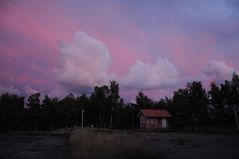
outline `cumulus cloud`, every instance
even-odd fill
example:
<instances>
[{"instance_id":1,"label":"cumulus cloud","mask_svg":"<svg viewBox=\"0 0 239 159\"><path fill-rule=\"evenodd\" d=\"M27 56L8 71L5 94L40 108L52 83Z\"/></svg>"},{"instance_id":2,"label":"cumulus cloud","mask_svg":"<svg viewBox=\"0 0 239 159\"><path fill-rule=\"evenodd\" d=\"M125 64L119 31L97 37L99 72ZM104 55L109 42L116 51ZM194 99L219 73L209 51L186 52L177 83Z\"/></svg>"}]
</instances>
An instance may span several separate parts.
<instances>
[{"instance_id":1,"label":"cumulus cloud","mask_svg":"<svg viewBox=\"0 0 239 159\"><path fill-rule=\"evenodd\" d=\"M230 80L232 77L233 72L235 72L235 70L234 69L229 67L225 62L221 61L210 61L206 68L204 68L203 73L209 76L214 80L218 82L221 82L225 80Z\"/></svg>"},{"instance_id":2,"label":"cumulus cloud","mask_svg":"<svg viewBox=\"0 0 239 159\"><path fill-rule=\"evenodd\" d=\"M174 64L165 58L158 58L155 64L148 63L138 60L136 60L135 64L130 68L129 72L126 76L122 77L118 77L114 74L108 72L111 61L112 60L109 52L105 45L100 41L95 38L90 36L83 32L77 32L74 41L71 43L65 43L61 45L61 67L56 70L57 79L58 79L60 83L70 91L87 92L93 87L99 85L108 84L110 80L117 80L123 88L138 90L150 90L155 89L168 88L174 86L178 81L179 72L178 71Z\"/></svg>"},{"instance_id":3,"label":"cumulus cloud","mask_svg":"<svg viewBox=\"0 0 239 159\"><path fill-rule=\"evenodd\" d=\"M59 86L55 86L57 87L50 89L52 90L48 92L47 95L52 98L56 97L60 97L60 98L64 97L68 94L72 92L70 92L66 91L64 87L63 89L59 84Z\"/></svg>"},{"instance_id":4,"label":"cumulus cloud","mask_svg":"<svg viewBox=\"0 0 239 159\"><path fill-rule=\"evenodd\" d=\"M131 88L135 89L146 90L154 89L167 88L174 86L178 81L179 72L173 63L168 60L169 59L163 58L158 58L155 64L145 63L141 61L137 60L135 64L130 68L129 74L125 77L121 79L121 83L127 88Z\"/></svg>"},{"instance_id":5,"label":"cumulus cloud","mask_svg":"<svg viewBox=\"0 0 239 159\"><path fill-rule=\"evenodd\" d=\"M71 43L65 43L61 45L61 59L62 63L61 67L56 70L56 74L58 79L61 84L70 90L74 91L80 89L80 91L91 88L94 86L99 85L107 84L113 77L113 75L108 73L108 69L110 65L111 61L111 57L109 52L105 45L100 41L95 38L90 36L83 32L77 32L74 41Z\"/></svg>"},{"instance_id":6,"label":"cumulus cloud","mask_svg":"<svg viewBox=\"0 0 239 159\"><path fill-rule=\"evenodd\" d=\"M10 85L0 85L0 94L6 93L6 92L10 94L23 95L28 95L40 92L41 91L39 91L35 89L34 89L28 85L26 87L19 89L14 86Z\"/></svg>"},{"instance_id":7,"label":"cumulus cloud","mask_svg":"<svg viewBox=\"0 0 239 159\"><path fill-rule=\"evenodd\" d=\"M24 88L24 90L27 95L34 94L39 92L41 91L39 91L35 89L34 89L28 85Z\"/></svg>"},{"instance_id":8,"label":"cumulus cloud","mask_svg":"<svg viewBox=\"0 0 239 159\"><path fill-rule=\"evenodd\" d=\"M11 94L15 94L20 95L21 93L21 91L19 89L14 87L15 86L5 85L0 85L0 95L7 92L7 93Z\"/></svg>"}]
</instances>

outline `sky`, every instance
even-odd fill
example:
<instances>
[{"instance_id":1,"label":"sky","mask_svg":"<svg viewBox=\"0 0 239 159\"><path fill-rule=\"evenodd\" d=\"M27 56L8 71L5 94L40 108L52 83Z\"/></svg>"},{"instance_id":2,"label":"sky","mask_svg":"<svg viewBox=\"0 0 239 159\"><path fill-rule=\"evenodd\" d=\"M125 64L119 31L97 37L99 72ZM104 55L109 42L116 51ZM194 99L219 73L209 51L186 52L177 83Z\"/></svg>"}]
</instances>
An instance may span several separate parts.
<instances>
[{"instance_id":1,"label":"sky","mask_svg":"<svg viewBox=\"0 0 239 159\"><path fill-rule=\"evenodd\" d=\"M174 91L185 86L189 82L201 80L205 88L209 88L209 83L213 81L219 83L225 80L230 80L233 72L239 72L239 1L235 0L133 0L83 0L0 0L0 93L7 92L23 95L27 95L38 92L54 97L62 97L71 92L77 95L90 93L94 86L108 85L110 80L116 80L120 85L120 94L127 101L133 101L138 91L142 91L151 98L157 100L166 96L172 96Z\"/></svg>"}]
</instances>

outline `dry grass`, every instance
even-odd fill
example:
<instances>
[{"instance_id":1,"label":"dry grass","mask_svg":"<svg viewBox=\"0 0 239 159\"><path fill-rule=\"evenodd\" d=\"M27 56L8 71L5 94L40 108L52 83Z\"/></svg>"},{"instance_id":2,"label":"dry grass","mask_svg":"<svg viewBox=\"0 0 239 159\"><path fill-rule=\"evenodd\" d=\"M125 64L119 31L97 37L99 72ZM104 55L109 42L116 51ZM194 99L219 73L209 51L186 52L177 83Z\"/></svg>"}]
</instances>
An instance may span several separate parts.
<instances>
[{"instance_id":1,"label":"dry grass","mask_svg":"<svg viewBox=\"0 0 239 159\"><path fill-rule=\"evenodd\" d=\"M153 157L144 149L143 149L137 145L134 145L124 140L118 136L111 132L105 132L83 129L78 129L73 132L70 138L70 140L72 148L72 155L73 159L135 159L149 159Z\"/></svg>"},{"instance_id":2,"label":"dry grass","mask_svg":"<svg viewBox=\"0 0 239 159\"><path fill-rule=\"evenodd\" d=\"M190 144L190 140L185 138L179 138L175 139L169 140L169 142L175 142L177 145L182 146L189 144Z\"/></svg>"}]
</instances>

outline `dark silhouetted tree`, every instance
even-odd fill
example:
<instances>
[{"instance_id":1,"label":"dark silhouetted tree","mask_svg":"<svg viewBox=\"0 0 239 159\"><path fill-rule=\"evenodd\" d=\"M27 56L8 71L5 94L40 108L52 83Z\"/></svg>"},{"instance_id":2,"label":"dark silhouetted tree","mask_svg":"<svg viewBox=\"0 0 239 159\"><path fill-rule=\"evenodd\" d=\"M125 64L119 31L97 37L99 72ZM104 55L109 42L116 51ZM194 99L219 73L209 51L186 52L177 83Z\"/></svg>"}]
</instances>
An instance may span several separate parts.
<instances>
[{"instance_id":1,"label":"dark silhouetted tree","mask_svg":"<svg viewBox=\"0 0 239 159\"><path fill-rule=\"evenodd\" d=\"M178 90L174 92L174 97L173 95L172 103L169 107L169 111L172 115L172 124L178 127L180 127L188 124L191 113L189 107L189 92L188 88L183 88L185 89L178 89Z\"/></svg>"},{"instance_id":2,"label":"dark silhouetted tree","mask_svg":"<svg viewBox=\"0 0 239 159\"><path fill-rule=\"evenodd\" d=\"M109 126L109 120L106 120L110 118L110 116L109 112L111 111L109 106L108 99L110 91L108 87L109 86L104 86L100 87L96 86L94 89L94 92L92 93L90 98L91 104L92 113L94 114L92 121L93 124L94 122L94 125L98 125L98 127L106 127L108 124Z\"/></svg>"},{"instance_id":3,"label":"dark silhouetted tree","mask_svg":"<svg viewBox=\"0 0 239 159\"><path fill-rule=\"evenodd\" d=\"M148 97L142 92L141 93L140 91L136 97L136 104L138 108L138 109L147 108L153 108L154 107L154 103L153 100L152 100Z\"/></svg>"},{"instance_id":4,"label":"dark silhouetted tree","mask_svg":"<svg viewBox=\"0 0 239 159\"><path fill-rule=\"evenodd\" d=\"M21 129L23 125L22 126L23 121L24 107L24 97L20 97L17 95L13 95L6 93L5 93L1 95L0 100L0 131L14 130Z\"/></svg>"},{"instance_id":5,"label":"dark silhouetted tree","mask_svg":"<svg viewBox=\"0 0 239 159\"><path fill-rule=\"evenodd\" d=\"M189 94L188 93L189 97L188 102L190 110L191 115L190 122L191 120L192 131L194 131L194 125L195 123L200 124L208 124L209 112L208 113L209 107L209 103L207 95L205 90L202 86L201 82L195 82L195 81L193 82L188 84L187 86Z\"/></svg>"},{"instance_id":6,"label":"dark silhouetted tree","mask_svg":"<svg viewBox=\"0 0 239 159\"><path fill-rule=\"evenodd\" d=\"M211 110L210 108L214 121L216 124L220 124L224 130L224 126L225 122L224 123L225 117L225 109L224 98L220 87L215 84L217 83L213 82L210 86L210 91L208 92L209 96L210 106L211 104Z\"/></svg>"},{"instance_id":7,"label":"dark silhouetted tree","mask_svg":"<svg viewBox=\"0 0 239 159\"><path fill-rule=\"evenodd\" d=\"M235 117L236 128L239 130L238 112L239 106L239 77L234 71L232 78L231 88L232 94L231 92L232 96L232 105Z\"/></svg>"},{"instance_id":8,"label":"dark silhouetted tree","mask_svg":"<svg viewBox=\"0 0 239 159\"><path fill-rule=\"evenodd\" d=\"M40 118L41 112L42 108L41 110L40 98L41 94L39 93L34 93L36 94L32 94L28 97L27 104L28 108L30 117L31 122L32 120L31 127L34 127L35 130L38 130L39 127L38 126Z\"/></svg>"}]
</instances>

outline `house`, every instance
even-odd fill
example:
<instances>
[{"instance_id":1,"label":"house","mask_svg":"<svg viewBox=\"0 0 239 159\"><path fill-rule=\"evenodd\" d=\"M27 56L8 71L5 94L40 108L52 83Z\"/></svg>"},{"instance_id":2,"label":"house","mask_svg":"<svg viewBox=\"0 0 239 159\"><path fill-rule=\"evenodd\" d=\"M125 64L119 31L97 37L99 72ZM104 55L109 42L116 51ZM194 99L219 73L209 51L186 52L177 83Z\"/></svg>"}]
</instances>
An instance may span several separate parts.
<instances>
[{"instance_id":1,"label":"house","mask_svg":"<svg viewBox=\"0 0 239 159\"><path fill-rule=\"evenodd\" d=\"M138 115L138 117L140 120L140 128L145 129L163 129L168 128L168 118L172 117L171 116L167 110L153 109L141 109Z\"/></svg>"}]
</instances>

